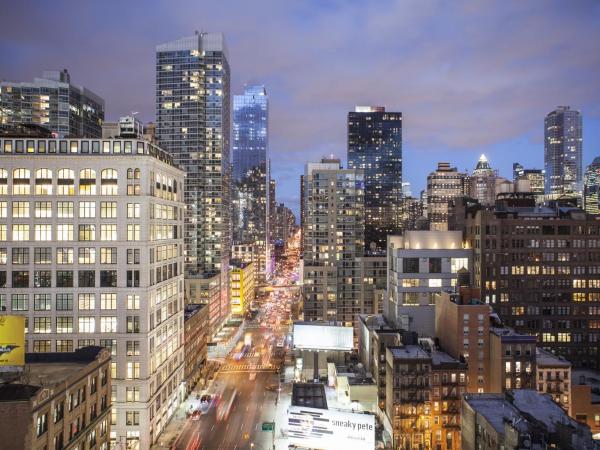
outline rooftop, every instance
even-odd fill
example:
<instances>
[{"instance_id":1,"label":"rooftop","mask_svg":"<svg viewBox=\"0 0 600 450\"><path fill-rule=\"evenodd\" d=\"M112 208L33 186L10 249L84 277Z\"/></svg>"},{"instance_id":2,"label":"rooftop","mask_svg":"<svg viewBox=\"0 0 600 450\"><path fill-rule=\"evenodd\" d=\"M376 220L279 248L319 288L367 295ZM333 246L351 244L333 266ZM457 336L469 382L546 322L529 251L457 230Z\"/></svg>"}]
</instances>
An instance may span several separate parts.
<instances>
[{"instance_id":1,"label":"rooftop","mask_svg":"<svg viewBox=\"0 0 600 450\"><path fill-rule=\"evenodd\" d=\"M515 331L514 329L505 327L500 328L498 327L490 327L490 332L500 337L504 340L519 341L528 341L537 342L537 336L533 335L522 334Z\"/></svg>"},{"instance_id":2,"label":"rooftop","mask_svg":"<svg viewBox=\"0 0 600 450\"><path fill-rule=\"evenodd\" d=\"M561 357L559 357L550 352L538 347L536 349L536 363L538 367L560 367L567 368L571 367L571 363Z\"/></svg>"},{"instance_id":3,"label":"rooftop","mask_svg":"<svg viewBox=\"0 0 600 450\"><path fill-rule=\"evenodd\" d=\"M294 383L292 389L292 399L291 404L294 406L302 406L323 409L327 409L327 403L324 385L319 383Z\"/></svg>"},{"instance_id":4,"label":"rooftop","mask_svg":"<svg viewBox=\"0 0 600 450\"><path fill-rule=\"evenodd\" d=\"M536 390L524 389L511 390L509 394L513 399L512 404L522 412L528 414L546 425L551 433L556 431L556 424L559 423L576 425L576 422L568 416L562 408L548 395L539 394Z\"/></svg>"},{"instance_id":5,"label":"rooftop","mask_svg":"<svg viewBox=\"0 0 600 450\"><path fill-rule=\"evenodd\" d=\"M431 357L421 346L415 345L407 345L403 346L393 347L388 347L388 349L392 354L395 359L430 359Z\"/></svg>"},{"instance_id":6,"label":"rooftop","mask_svg":"<svg viewBox=\"0 0 600 450\"><path fill-rule=\"evenodd\" d=\"M191 303L186 305L185 304L184 315L184 320L186 320L190 318L196 314L203 308L207 306L206 304L199 304Z\"/></svg>"},{"instance_id":7,"label":"rooftop","mask_svg":"<svg viewBox=\"0 0 600 450\"><path fill-rule=\"evenodd\" d=\"M505 399L504 394L466 394L463 398L466 403L475 411L484 418L499 434L504 435L504 425L505 421L511 421L520 417L519 411Z\"/></svg>"},{"instance_id":8,"label":"rooftop","mask_svg":"<svg viewBox=\"0 0 600 450\"><path fill-rule=\"evenodd\" d=\"M456 359L451 356L445 352L440 350L436 350L431 353L432 363L433 366L463 366L466 370L467 364Z\"/></svg>"}]
</instances>

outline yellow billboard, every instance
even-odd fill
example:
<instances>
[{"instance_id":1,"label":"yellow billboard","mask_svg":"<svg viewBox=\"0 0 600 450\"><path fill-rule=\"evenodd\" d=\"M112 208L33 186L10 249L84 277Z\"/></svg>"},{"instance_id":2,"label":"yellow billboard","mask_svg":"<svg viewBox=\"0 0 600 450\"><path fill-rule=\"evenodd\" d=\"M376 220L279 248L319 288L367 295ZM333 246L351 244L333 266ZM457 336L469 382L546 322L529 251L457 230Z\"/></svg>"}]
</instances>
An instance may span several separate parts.
<instances>
[{"instance_id":1,"label":"yellow billboard","mask_svg":"<svg viewBox=\"0 0 600 450\"><path fill-rule=\"evenodd\" d=\"M0 315L0 367L7 366L24 366L25 362L25 316L4 315Z\"/></svg>"}]
</instances>

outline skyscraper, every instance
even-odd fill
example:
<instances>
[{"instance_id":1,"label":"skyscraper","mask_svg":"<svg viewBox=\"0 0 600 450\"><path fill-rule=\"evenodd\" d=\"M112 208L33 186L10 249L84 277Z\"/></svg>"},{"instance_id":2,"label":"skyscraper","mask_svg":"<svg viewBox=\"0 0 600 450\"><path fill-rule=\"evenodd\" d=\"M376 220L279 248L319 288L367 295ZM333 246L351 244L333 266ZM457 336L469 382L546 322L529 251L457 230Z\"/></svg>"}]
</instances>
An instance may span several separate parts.
<instances>
[{"instance_id":1,"label":"skyscraper","mask_svg":"<svg viewBox=\"0 0 600 450\"><path fill-rule=\"evenodd\" d=\"M468 176L464 173L458 172L455 167L450 167L449 163L444 162L440 162L436 171L429 174L427 178L427 215L429 219L431 230L443 231L448 230L449 208L449 202L455 198L466 194Z\"/></svg>"},{"instance_id":2,"label":"skyscraper","mask_svg":"<svg viewBox=\"0 0 600 450\"><path fill-rule=\"evenodd\" d=\"M582 161L582 117L579 111L571 110L569 106L560 106L546 115L544 125L544 160L546 177L545 182L545 193L554 197L565 196L581 196L583 176Z\"/></svg>"},{"instance_id":3,"label":"skyscraper","mask_svg":"<svg viewBox=\"0 0 600 450\"><path fill-rule=\"evenodd\" d=\"M346 326L353 326L355 315L364 312L360 303L361 263L360 259L364 252L364 179L362 170L352 169L342 169L339 159L323 159L318 163L307 163L304 176L304 214L303 233L304 245L303 249L304 271L304 316L306 321L337 321Z\"/></svg>"},{"instance_id":4,"label":"skyscraper","mask_svg":"<svg viewBox=\"0 0 600 450\"><path fill-rule=\"evenodd\" d=\"M516 183L519 181L525 180L529 182L529 187L530 191L535 197L537 203L543 203L545 190L545 174L544 170L536 169L525 169L521 164L516 162L517 163L513 163L513 182Z\"/></svg>"},{"instance_id":5,"label":"skyscraper","mask_svg":"<svg viewBox=\"0 0 600 450\"><path fill-rule=\"evenodd\" d=\"M89 137L96 138L101 137L102 132L101 128L104 120L104 100L89 89L71 84L69 72L65 69L61 71L45 71L41 78L34 78L33 82L0 82L0 124L8 124L29 123L44 126L61 137Z\"/></svg>"},{"instance_id":6,"label":"skyscraper","mask_svg":"<svg viewBox=\"0 0 600 450\"><path fill-rule=\"evenodd\" d=\"M266 164L268 156L268 97L264 86L247 86L243 94L233 96L233 173L236 181L240 181L249 170Z\"/></svg>"},{"instance_id":7,"label":"skyscraper","mask_svg":"<svg viewBox=\"0 0 600 450\"><path fill-rule=\"evenodd\" d=\"M157 138L163 148L172 154L177 162L187 173L184 192L187 209L185 224L185 260L188 274L201 276L207 279L211 276L220 278L221 314L226 315L229 307L228 270L231 242L230 207L230 71L223 33L197 33L190 36L156 46L156 94Z\"/></svg>"},{"instance_id":8,"label":"skyscraper","mask_svg":"<svg viewBox=\"0 0 600 450\"><path fill-rule=\"evenodd\" d=\"M400 228L399 220L403 187L402 182L402 114L398 112L386 112L384 107L376 106L357 106L354 112L348 112L348 169L361 169L365 174L365 242L367 251L386 251L386 235L397 233Z\"/></svg>"},{"instance_id":9,"label":"skyscraper","mask_svg":"<svg viewBox=\"0 0 600 450\"><path fill-rule=\"evenodd\" d=\"M588 213L595 214L600 214L600 199L599 195L600 187L600 157L596 157L590 165L586 169L584 177L584 208Z\"/></svg>"},{"instance_id":10,"label":"skyscraper","mask_svg":"<svg viewBox=\"0 0 600 450\"><path fill-rule=\"evenodd\" d=\"M495 201L497 172L493 170L484 154L482 154L478 161L475 169L469 179L469 196L476 199L483 205L493 205Z\"/></svg>"}]
</instances>

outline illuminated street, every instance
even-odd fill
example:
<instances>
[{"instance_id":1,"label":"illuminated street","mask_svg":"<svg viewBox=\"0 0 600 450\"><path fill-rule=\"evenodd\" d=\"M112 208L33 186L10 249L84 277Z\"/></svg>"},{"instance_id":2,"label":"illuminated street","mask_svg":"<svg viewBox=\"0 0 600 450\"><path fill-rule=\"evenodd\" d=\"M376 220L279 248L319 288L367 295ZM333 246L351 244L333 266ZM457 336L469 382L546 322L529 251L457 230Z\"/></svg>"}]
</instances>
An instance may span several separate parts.
<instances>
[{"instance_id":1,"label":"illuminated street","mask_svg":"<svg viewBox=\"0 0 600 450\"><path fill-rule=\"evenodd\" d=\"M211 396L211 405L204 414L193 416L187 419L173 448L182 450L213 449L261 449L272 448L273 433L261 430L262 423L274 421L279 385L279 377L278 372L284 361L284 354L287 350L287 330L289 330L290 306L293 296L299 294L293 283L297 280L298 246L298 234L289 243L287 254L278 263L272 282L273 289L255 302L259 311L254 319L248 321L246 330L239 342L223 363L208 391ZM192 409L200 408L199 398ZM245 344L252 341L248 349ZM235 398L231 399L235 392Z\"/></svg>"}]
</instances>

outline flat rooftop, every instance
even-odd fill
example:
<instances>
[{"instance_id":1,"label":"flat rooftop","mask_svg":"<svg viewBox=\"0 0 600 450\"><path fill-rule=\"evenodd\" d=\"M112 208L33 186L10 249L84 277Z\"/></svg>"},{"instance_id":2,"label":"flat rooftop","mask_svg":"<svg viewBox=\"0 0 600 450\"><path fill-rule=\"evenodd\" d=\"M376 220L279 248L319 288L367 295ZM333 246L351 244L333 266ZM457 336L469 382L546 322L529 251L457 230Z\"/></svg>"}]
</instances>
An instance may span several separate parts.
<instances>
[{"instance_id":1,"label":"flat rooftop","mask_svg":"<svg viewBox=\"0 0 600 450\"><path fill-rule=\"evenodd\" d=\"M432 357L428 353L421 347L417 345L407 345L399 347L387 347L390 351L395 359L428 359Z\"/></svg>"},{"instance_id":2,"label":"flat rooftop","mask_svg":"<svg viewBox=\"0 0 600 450\"><path fill-rule=\"evenodd\" d=\"M554 367L567 368L571 367L571 363L568 361L555 355L552 353L538 347L536 349L536 362L537 366L542 368L547 367Z\"/></svg>"},{"instance_id":3,"label":"flat rooftop","mask_svg":"<svg viewBox=\"0 0 600 450\"><path fill-rule=\"evenodd\" d=\"M319 383L294 383L292 389L292 399L291 404L294 406L301 406L322 409L327 409L327 403L324 385Z\"/></svg>"},{"instance_id":4,"label":"flat rooftop","mask_svg":"<svg viewBox=\"0 0 600 450\"><path fill-rule=\"evenodd\" d=\"M462 398L469 404L471 408L484 418L500 435L504 435L504 425L505 421L511 421L520 417L519 411L505 399L503 394L467 394Z\"/></svg>"},{"instance_id":5,"label":"flat rooftop","mask_svg":"<svg viewBox=\"0 0 600 450\"><path fill-rule=\"evenodd\" d=\"M505 327L490 327L490 332L494 334L503 338L508 338L511 340L521 340L537 342L537 337L534 335L529 335L516 332L514 329Z\"/></svg>"}]
</instances>

